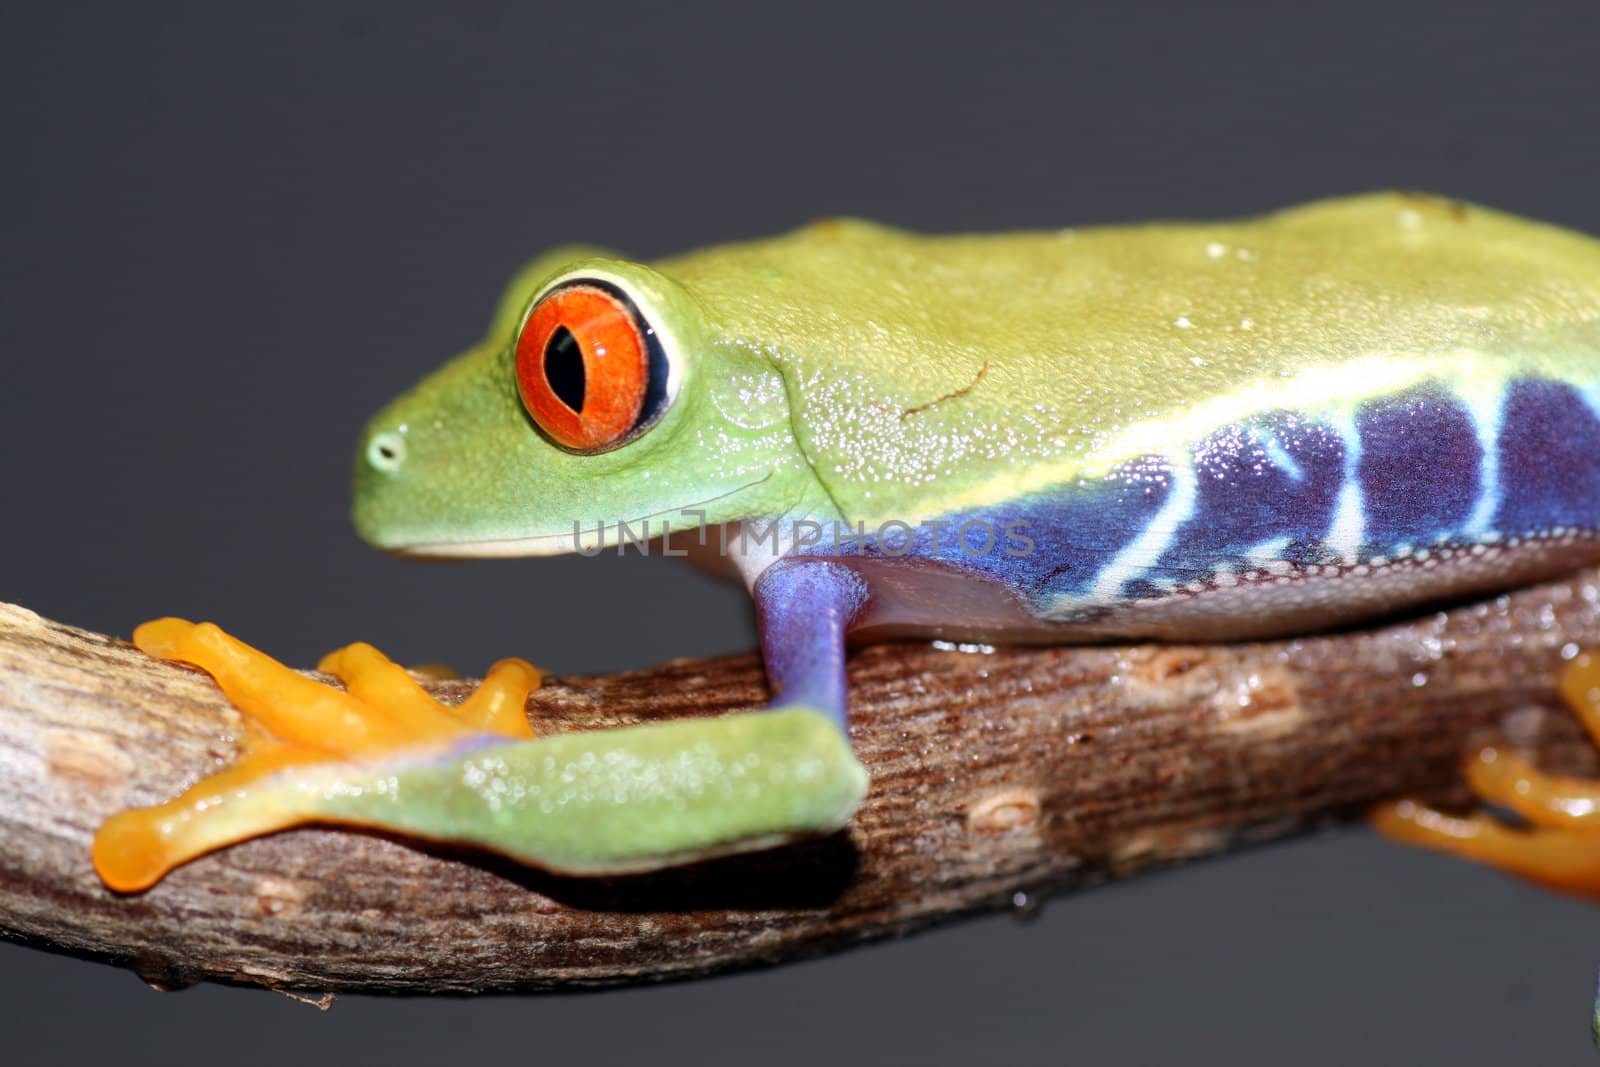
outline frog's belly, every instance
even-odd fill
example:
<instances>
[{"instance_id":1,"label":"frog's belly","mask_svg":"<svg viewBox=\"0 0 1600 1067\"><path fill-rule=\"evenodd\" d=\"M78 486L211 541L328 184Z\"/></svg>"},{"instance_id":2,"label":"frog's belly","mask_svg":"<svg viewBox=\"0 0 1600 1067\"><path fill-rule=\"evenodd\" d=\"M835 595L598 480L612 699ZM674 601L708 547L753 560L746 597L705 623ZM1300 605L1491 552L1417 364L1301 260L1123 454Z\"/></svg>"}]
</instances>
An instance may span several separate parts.
<instances>
[{"instance_id":1,"label":"frog's belly","mask_svg":"<svg viewBox=\"0 0 1600 1067\"><path fill-rule=\"evenodd\" d=\"M1469 403L1438 383L1368 402L1337 418L1277 410L1217 429L1200 444L1171 455L1145 455L1103 476L1001 505L946 515L940 525L919 528L897 559L870 548L857 562L876 594L866 625L879 632L984 633L1013 639L1075 640L1125 636L1189 640L1239 638L1321 629L1533 582L1600 561L1600 389L1547 380L1519 380Z\"/></svg>"},{"instance_id":2,"label":"frog's belly","mask_svg":"<svg viewBox=\"0 0 1600 1067\"><path fill-rule=\"evenodd\" d=\"M1225 583L1078 610L1073 618L1053 619L1034 615L1025 599L1004 585L936 564L866 560L856 562L873 592L868 612L858 625L855 635L868 640L910 636L1001 643L1089 642L1128 638L1186 641L1242 640L1314 632L1471 598L1563 575L1600 562L1600 538L1582 535L1430 553L1427 557L1344 569L1319 567L1316 574L1294 569L1232 577Z\"/></svg>"}]
</instances>

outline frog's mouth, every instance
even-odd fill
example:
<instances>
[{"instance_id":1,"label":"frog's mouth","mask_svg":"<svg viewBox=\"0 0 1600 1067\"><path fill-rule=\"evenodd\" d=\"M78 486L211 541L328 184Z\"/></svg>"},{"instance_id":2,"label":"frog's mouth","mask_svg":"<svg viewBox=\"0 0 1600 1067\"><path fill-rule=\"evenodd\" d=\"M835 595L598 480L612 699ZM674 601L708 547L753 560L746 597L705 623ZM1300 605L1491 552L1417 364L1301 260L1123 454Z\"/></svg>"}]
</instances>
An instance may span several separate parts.
<instances>
[{"instance_id":1,"label":"frog's mouth","mask_svg":"<svg viewBox=\"0 0 1600 1067\"><path fill-rule=\"evenodd\" d=\"M558 532L452 541L427 541L379 546L396 556L434 558L499 558L549 556L568 554L594 555L606 549L629 543L644 544L669 536L693 533L712 522L707 511L710 506L762 485L773 477L774 472L770 470L761 477L722 493L693 502L664 509L629 519L585 522L575 521L570 529Z\"/></svg>"},{"instance_id":2,"label":"frog's mouth","mask_svg":"<svg viewBox=\"0 0 1600 1067\"><path fill-rule=\"evenodd\" d=\"M558 555L579 552L592 552L606 546L583 541L584 531L575 530L570 532L453 542L425 542L384 548L391 554L403 557L434 558L503 558ZM587 531L587 537L593 538L593 527Z\"/></svg>"}]
</instances>

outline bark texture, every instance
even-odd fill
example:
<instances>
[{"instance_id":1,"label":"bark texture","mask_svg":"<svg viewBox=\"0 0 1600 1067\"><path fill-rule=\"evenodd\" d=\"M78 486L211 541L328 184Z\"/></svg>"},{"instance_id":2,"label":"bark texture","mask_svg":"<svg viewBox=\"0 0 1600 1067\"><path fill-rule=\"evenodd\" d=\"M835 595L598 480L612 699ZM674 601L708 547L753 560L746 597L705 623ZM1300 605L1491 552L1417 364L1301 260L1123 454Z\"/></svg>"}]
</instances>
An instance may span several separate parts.
<instances>
[{"instance_id":1,"label":"bark texture","mask_svg":"<svg viewBox=\"0 0 1600 1067\"><path fill-rule=\"evenodd\" d=\"M1291 833L1403 791L1456 796L1460 758L1480 741L1507 737L1559 771L1592 770L1593 754L1553 691L1563 649L1600 645L1600 575L1586 575L1377 629L1277 642L1201 647L1155 646L1005 649L982 654L906 644L864 648L850 662L855 742L874 778L870 796L846 833L786 848L650 875L604 880L560 878L476 854L452 853L353 830L300 829L225 850L180 869L146 894L119 897L103 887L87 862L92 831L114 809L163 801L231 758L239 720L206 675L146 658L123 642L48 621L22 608L0 604L0 935L124 965L165 986L209 979L319 992L553 989L676 978L793 958L1012 903L1014 894L1057 892ZM528 703L541 733L753 708L767 699L757 659L749 654L594 678L553 678ZM460 696L470 681L429 685Z\"/></svg>"}]
</instances>

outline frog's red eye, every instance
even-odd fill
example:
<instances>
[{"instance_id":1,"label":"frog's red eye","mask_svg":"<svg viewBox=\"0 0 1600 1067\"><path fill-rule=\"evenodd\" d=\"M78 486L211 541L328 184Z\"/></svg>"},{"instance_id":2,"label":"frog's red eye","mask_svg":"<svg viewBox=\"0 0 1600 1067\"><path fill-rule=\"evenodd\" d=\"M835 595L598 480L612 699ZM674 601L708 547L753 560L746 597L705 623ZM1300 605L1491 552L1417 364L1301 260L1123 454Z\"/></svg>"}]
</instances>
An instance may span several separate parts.
<instances>
[{"instance_id":1,"label":"frog's red eye","mask_svg":"<svg viewBox=\"0 0 1600 1067\"><path fill-rule=\"evenodd\" d=\"M658 342L630 300L608 284L588 281L566 284L545 295L529 313L518 335L515 356L516 379L524 406L539 428L560 447L579 452L601 451L620 444L652 418L664 394L665 362Z\"/></svg>"}]
</instances>

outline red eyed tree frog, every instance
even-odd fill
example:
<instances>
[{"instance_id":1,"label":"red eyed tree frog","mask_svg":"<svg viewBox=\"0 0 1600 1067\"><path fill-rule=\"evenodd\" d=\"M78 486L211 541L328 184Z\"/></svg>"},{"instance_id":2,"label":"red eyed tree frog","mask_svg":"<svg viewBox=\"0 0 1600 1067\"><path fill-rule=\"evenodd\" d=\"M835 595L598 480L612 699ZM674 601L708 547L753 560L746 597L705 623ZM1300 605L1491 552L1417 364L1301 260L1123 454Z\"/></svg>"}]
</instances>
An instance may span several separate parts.
<instances>
[{"instance_id":1,"label":"red eyed tree frog","mask_svg":"<svg viewBox=\"0 0 1600 1067\"><path fill-rule=\"evenodd\" d=\"M255 726L239 762L164 806L116 814L97 835L93 860L108 886L137 891L198 854L301 822L344 822L473 844L557 871L594 874L653 868L839 828L868 785L846 737L845 642L893 635L981 641L1224 640L1309 631L1541 579L1600 559L1600 241L1441 198L1386 194L1331 200L1242 221L931 238L848 219L644 265L588 248L563 248L534 261L512 281L483 340L381 411L368 426L356 461L354 523L369 543L417 556L549 555L659 537L728 559L754 595L774 706L736 716L537 738L522 711L538 672L507 660L460 707L441 706L370 646L352 645L323 661L344 692L291 672L211 626L164 619L139 628L140 648L209 670ZM1600 894L1600 847L1584 847L1600 790L1482 758L1479 790L1527 815L1535 829L1517 832L1399 802L1379 817L1393 834L1477 856L1565 888ZM1568 685L1600 738L1600 667Z\"/></svg>"}]
</instances>

